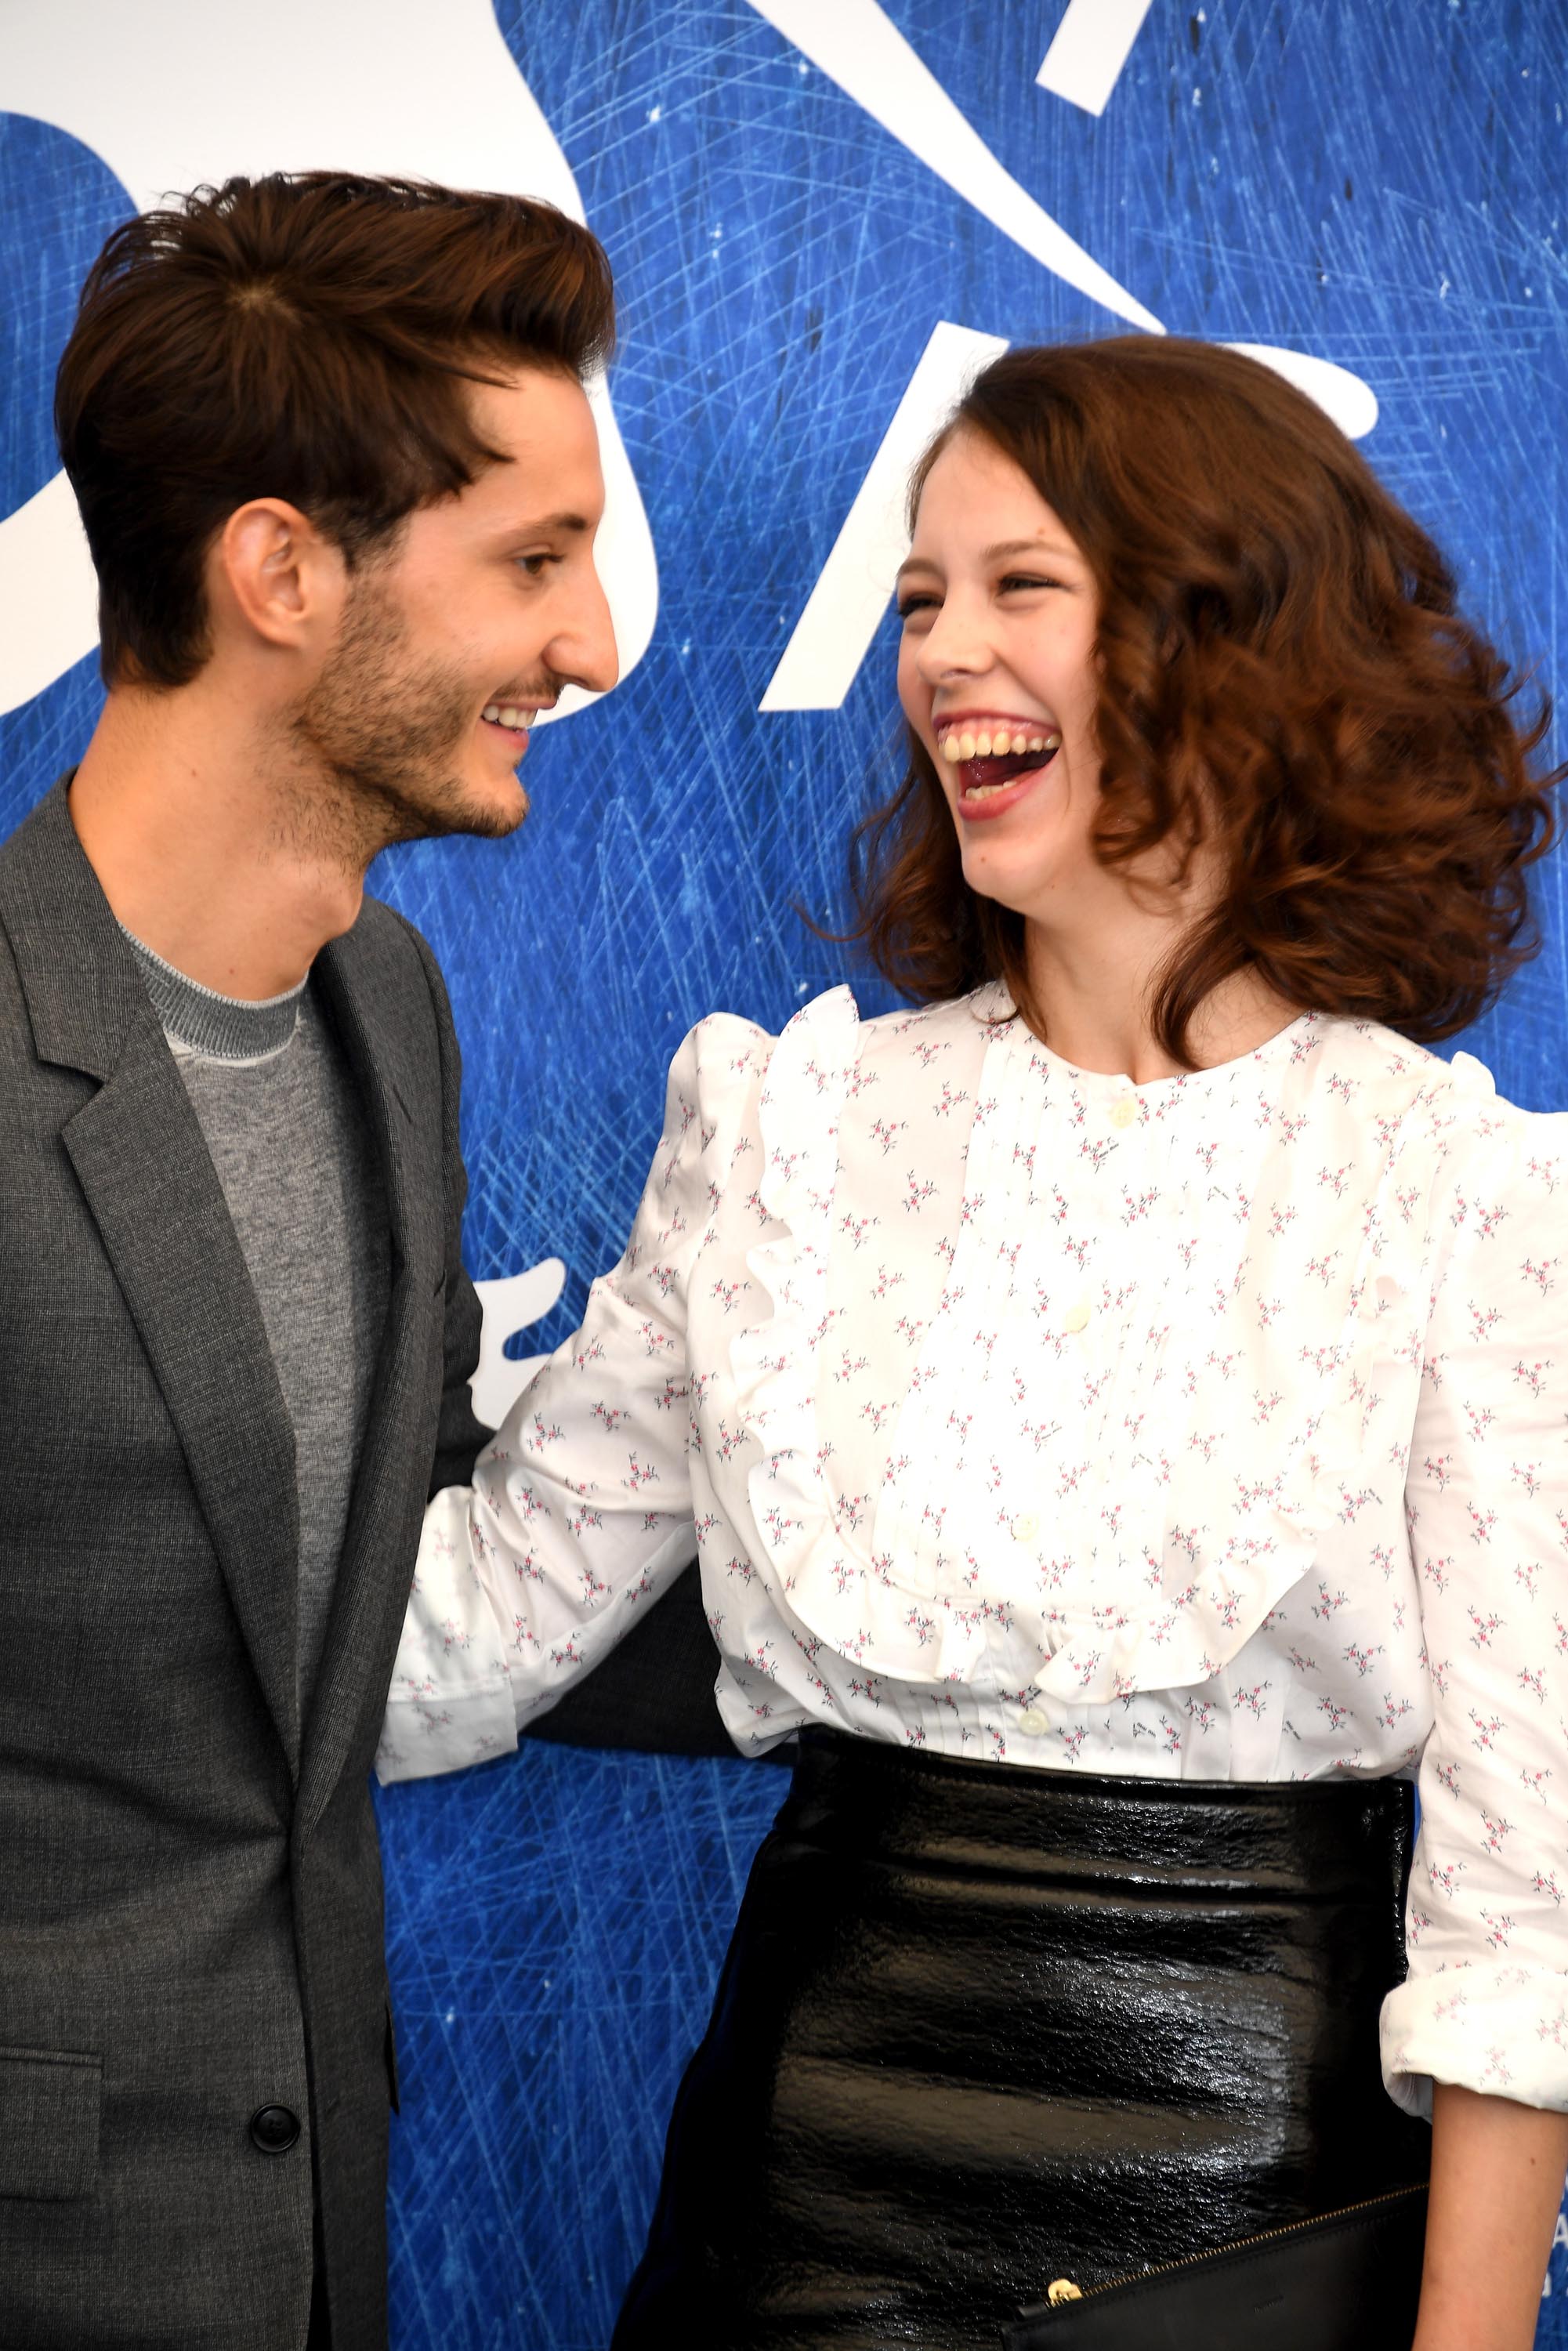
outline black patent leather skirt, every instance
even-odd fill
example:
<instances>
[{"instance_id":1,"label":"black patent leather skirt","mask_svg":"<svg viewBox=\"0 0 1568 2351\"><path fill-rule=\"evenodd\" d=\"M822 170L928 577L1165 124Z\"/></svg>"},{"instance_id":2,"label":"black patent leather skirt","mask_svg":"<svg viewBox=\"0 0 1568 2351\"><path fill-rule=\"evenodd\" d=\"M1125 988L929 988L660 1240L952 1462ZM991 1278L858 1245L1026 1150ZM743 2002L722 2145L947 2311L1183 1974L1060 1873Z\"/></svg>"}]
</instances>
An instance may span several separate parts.
<instances>
[{"instance_id":1,"label":"black patent leather skirt","mask_svg":"<svg viewBox=\"0 0 1568 2351\"><path fill-rule=\"evenodd\" d=\"M1402 1902L1412 1836L1410 1787L1393 1781L1233 1785L1097 1777L963 1761L815 1730L805 1732L790 1792L756 1859L705 2036L674 2107L656 2215L613 2338L613 2351L883 2351L891 2346L995 2350L1002 2326L1064 2274L1084 2287L1426 2178L1430 2135L1385 2095L1377 2057L1379 2003L1403 1974Z\"/></svg>"}]
</instances>

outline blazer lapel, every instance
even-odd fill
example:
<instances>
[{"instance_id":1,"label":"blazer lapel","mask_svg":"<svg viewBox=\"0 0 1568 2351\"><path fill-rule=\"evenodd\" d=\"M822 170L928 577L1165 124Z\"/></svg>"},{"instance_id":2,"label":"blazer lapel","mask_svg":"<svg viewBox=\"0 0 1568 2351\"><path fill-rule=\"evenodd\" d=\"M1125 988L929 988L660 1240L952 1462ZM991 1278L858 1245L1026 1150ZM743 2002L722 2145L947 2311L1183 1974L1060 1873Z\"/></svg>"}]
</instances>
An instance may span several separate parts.
<instances>
[{"instance_id":1,"label":"blazer lapel","mask_svg":"<svg viewBox=\"0 0 1568 2351\"><path fill-rule=\"evenodd\" d=\"M416 1532L428 1483L435 1399L431 1391L433 1359L438 1366L444 1236L438 1045L423 977L411 964L412 950L384 925L361 921L322 952L316 967L380 1151L388 1208L391 1281L386 1318L323 1656L305 1732L300 1801L307 1828L319 1820L362 1732L361 1718L373 1694L379 1715L407 1601L413 1566L409 1520Z\"/></svg>"},{"instance_id":2,"label":"blazer lapel","mask_svg":"<svg viewBox=\"0 0 1568 2351\"><path fill-rule=\"evenodd\" d=\"M295 1778L300 1755L297 1692L298 1506L294 1440L254 1288L196 1116L119 927L74 833L62 782L13 836L0 870L0 914L16 956L40 1059L99 1079L99 1088L66 1123L61 1135L176 1429L250 1657Z\"/></svg>"}]
</instances>

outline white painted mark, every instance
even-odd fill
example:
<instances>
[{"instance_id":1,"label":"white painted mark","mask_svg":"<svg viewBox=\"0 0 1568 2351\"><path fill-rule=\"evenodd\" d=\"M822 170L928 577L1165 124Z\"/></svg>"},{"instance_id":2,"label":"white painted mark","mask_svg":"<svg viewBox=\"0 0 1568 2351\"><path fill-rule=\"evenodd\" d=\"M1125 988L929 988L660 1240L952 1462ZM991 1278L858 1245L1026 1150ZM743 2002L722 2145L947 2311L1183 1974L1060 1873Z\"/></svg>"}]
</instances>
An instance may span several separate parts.
<instances>
[{"instance_id":1,"label":"white painted mark","mask_svg":"<svg viewBox=\"0 0 1568 2351\"><path fill-rule=\"evenodd\" d=\"M759 705L762 712L840 708L875 635L908 545L905 503L911 470L929 442L956 405L977 371L1008 349L1008 341L941 320L931 335Z\"/></svg>"},{"instance_id":2,"label":"white painted mark","mask_svg":"<svg viewBox=\"0 0 1568 2351\"><path fill-rule=\"evenodd\" d=\"M751 0L751 5L876 120L978 211L1061 280L1145 330L1162 334L1166 329L1063 232L1002 166L875 0ZM1334 363L1284 349L1236 344L1310 394L1352 438L1370 431L1378 411L1375 397L1362 379ZM1119 18L1130 12L1131 0L1072 0L1070 12Z\"/></svg>"},{"instance_id":3,"label":"white painted mark","mask_svg":"<svg viewBox=\"0 0 1568 2351\"><path fill-rule=\"evenodd\" d=\"M983 215L1055 276L1133 325L1152 332L1163 331L1160 322L1068 235L1008 172L876 0L750 0L754 8L872 117Z\"/></svg>"},{"instance_id":4,"label":"white painted mark","mask_svg":"<svg viewBox=\"0 0 1568 2351\"><path fill-rule=\"evenodd\" d=\"M1373 388L1353 371L1313 355L1286 348L1236 342L1226 346L1267 366L1314 402L1349 439L1359 439L1371 432L1378 420L1379 405Z\"/></svg>"},{"instance_id":5,"label":"white painted mark","mask_svg":"<svg viewBox=\"0 0 1568 2351\"><path fill-rule=\"evenodd\" d=\"M487 0L270 0L263 10L214 7L211 0L139 0L135 7L106 7L101 0L4 0L0 7L0 86L6 109L51 123L94 150L141 210L162 203L166 193L239 173L330 166L546 197L580 222L584 210L566 156L507 47ZM0 711L31 698L97 642L96 585L80 562L80 525L62 476L0 525L0 605L7 614ZM657 612L657 565L645 510L602 382L591 386L608 498L596 553L611 608L623 678L647 651ZM561 697L558 716L592 699L573 687ZM15 640L15 615L28 612L25 647Z\"/></svg>"},{"instance_id":6,"label":"white painted mark","mask_svg":"<svg viewBox=\"0 0 1568 2351\"><path fill-rule=\"evenodd\" d=\"M561 1259L550 1258L516 1276L475 1282L483 1312L480 1359L469 1384L475 1413L486 1426L497 1427L544 1356L539 1355L519 1360L507 1359L504 1352L507 1340L548 1314L560 1300L567 1271Z\"/></svg>"},{"instance_id":7,"label":"white painted mark","mask_svg":"<svg viewBox=\"0 0 1568 2351\"><path fill-rule=\"evenodd\" d=\"M82 657L96 643L98 584L74 495L62 471L0 524L0 602L7 615L0 638L0 713L18 707Z\"/></svg>"},{"instance_id":8,"label":"white painted mark","mask_svg":"<svg viewBox=\"0 0 1568 2351\"><path fill-rule=\"evenodd\" d=\"M1036 78L1040 86L1095 116L1102 114L1150 8L1153 0L1071 0Z\"/></svg>"}]
</instances>

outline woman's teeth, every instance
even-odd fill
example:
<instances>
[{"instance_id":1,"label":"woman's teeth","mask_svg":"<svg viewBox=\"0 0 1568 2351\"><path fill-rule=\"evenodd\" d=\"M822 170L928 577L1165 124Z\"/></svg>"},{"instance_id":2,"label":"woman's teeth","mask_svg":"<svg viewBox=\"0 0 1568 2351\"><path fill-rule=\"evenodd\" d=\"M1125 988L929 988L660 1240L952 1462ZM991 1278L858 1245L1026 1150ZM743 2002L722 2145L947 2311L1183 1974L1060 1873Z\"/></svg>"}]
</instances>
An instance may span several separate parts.
<instances>
[{"instance_id":1,"label":"woman's teeth","mask_svg":"<svg viewBox=\"0 0 1568 2351\"><path fill-rule=\"evenodd\" d=\"M964 770L956 779L965 803L989 798L1013 786L1035 766L1043 765L1061 749L1062 738L1059 729L1009 726L972 728L951 726L940 736L938 748L945 763Z\"/></svg>"},{"instance_id":2,"label":"woman's teeth","mask_svg":"<svg viewBox=\"0 0 1568 2351\"><path fill-rule=\"evenodd\" d=\"M510 705L493 704L485 707L482 716L486 721L525 731L532 728L537 717L537 711Z\"/></svg>"},{"instance_id":3,"label":"woman's teeth","mask_svg":"<svg viewBox=\"0 0 1568 2351\"><path fill-rule=\"evenodd\" d=\"M940 739L943 758L950 765L980 758L1005 757L1060 749L1062 737L1057 732L1036 734L1005 730L950 731Z\"/></svg>"}]
</instances>

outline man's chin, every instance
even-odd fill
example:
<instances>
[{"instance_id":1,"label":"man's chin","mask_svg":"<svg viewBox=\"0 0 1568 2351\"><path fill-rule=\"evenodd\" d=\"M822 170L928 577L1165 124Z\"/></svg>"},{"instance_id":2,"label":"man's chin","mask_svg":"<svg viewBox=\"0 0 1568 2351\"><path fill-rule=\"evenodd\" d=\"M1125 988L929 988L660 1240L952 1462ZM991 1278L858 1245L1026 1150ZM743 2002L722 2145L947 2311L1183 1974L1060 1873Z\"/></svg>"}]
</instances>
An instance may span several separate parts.
<instances>
[{"instance_id":1,"label":"man's chin","mask_svg":"<svg viewBox=\"0 0 1568 2351\"><path fill-rule=\"evenodd\" d=\"M518 830L530 810L528 790L513 777L503 786L491 778L482 784L453 778L444 789L414 795L405 789L386 797L394 817L393 839L403 841L459 836L501 841Z\"/></svg>"},{"instance_id":2,"label":"man's chin","mask_svg":"<svg viewBox=\"0 0 1568 2351\"><path fill-rule=\"evenodd\" d=\"M454 829L483 838L502 839L517 830L530 811L530 798L515 767L498 775L494 763L486 763L485 772L476 773L473 768L455 781L455 795L463 812Z\"/></svg>"},{"instance_id":3,"label":"man's chin","mask_svg":"<svg viewBox=\"0 0 1568 2351\"><path fill-rule=\"evenodd\" d=\"M483 791L476 790L465 796L465 814L451 829L485 839L505 839L519 828L530 811L531 803L526 789L515 779L510 792L498 792L492 787Z\"/></svg>"}]
</instances>

